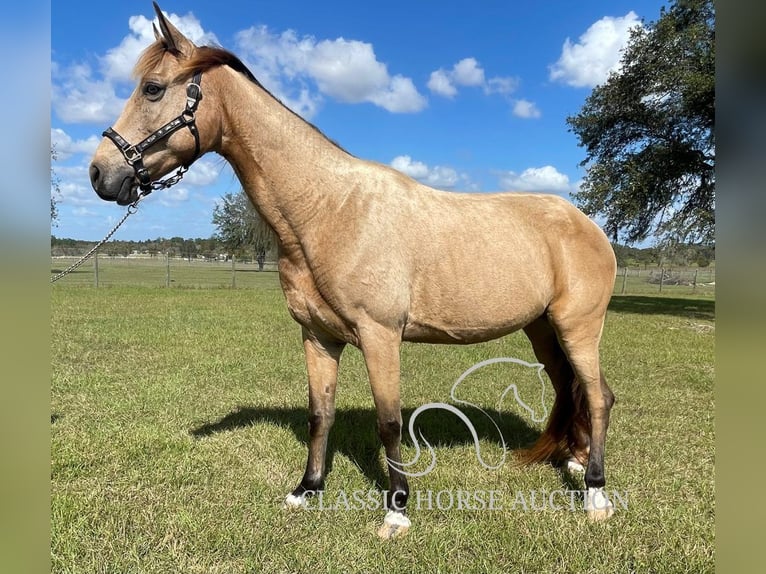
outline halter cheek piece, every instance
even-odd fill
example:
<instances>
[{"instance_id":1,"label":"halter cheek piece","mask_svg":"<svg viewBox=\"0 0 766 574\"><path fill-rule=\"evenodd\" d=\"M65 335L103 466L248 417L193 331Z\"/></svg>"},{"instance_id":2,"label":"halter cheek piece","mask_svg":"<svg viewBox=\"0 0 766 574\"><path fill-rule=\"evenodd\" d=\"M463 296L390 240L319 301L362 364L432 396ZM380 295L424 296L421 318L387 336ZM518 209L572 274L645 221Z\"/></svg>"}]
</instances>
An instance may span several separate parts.
<instances>
[{"instance_id":1,"label":"halter cheek piece","mask_svg":"<svg viewBox=\"0 0 766 574\"><path fill-rule=\"evenodd\" d=\"M113 142L120 151L128 164L133 168L143 195L147 195L154 190L167 188L179 182L191 164L198 158L200 151L199 135L195 120L195 113L202 96L201 85L201 73L196 73L186 88L187 101L185 109L180 115L155 131L139 143L135 145L131 145L111 127L107 128L102 134ZM152 182L148 171L143 164L143 153L149 148L183 127L187 127L195 139L195 152L191 160L180 167L175 175L166 179Z\"/></svg>"}]
</instances>

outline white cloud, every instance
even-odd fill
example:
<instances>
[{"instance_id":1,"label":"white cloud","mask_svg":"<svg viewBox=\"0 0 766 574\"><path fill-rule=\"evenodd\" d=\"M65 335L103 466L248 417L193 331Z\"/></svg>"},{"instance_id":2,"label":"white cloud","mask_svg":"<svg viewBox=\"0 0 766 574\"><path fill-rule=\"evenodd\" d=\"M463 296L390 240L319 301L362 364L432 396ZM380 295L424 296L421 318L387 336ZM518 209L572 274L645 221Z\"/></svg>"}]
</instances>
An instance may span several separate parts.
<instances>
[{"instance_id":1,"label":"white cloud","mask_svg":"<svg viewBox=\"0 0 766 574\"><path fill-rule=\"evenodd\" d=\"M106 78L116 81L130 82L132 78L132 70L142 51L155 40L152 28L152 21L143 16L134 16L129 19L130 34L124 37L118 46L107 51L106 55L100 58L103 73Z\"/></svg>"},{"instance_id":2,"label":"white cloud","mask_svg":"<svg viewBox=\"0 0 766 574\"><path fill-rule=\"evenodd\" d=\"M396 156L392 161L390 165L394 168L411 177L417 179L423 179L427 177L429 173L429 168L425 163L417 161L413 161L409 155Z\"/></svg>"},{"instance_id":3,"label":"white cloud","mask_svg":"<svg viewBox=\"0 0 766 574\"><path fill-rule=\"evenodd\" d=\"M114 120L121 112L125 102L115 94L115 86L111 81L94 79L92 69L86 65L76 65L60 72L60 77L54 78L61 83L54 83L52 87L52 96L51 100L56 113L61 120L68 123L106 123Z\"/></svg>"},{"instance_id":4,"label":"white cloud","mask_svg":"<svg viewBox=\"0 0 766 574\"><path fill-rule=\"evenodd\" d=\"M402 155L394 158L390 164L393 168L429 186L441 189L454 189L459 183L463 187L472 187L468 176L464 174L459 174L454 168L443 166L436 166L430 167L426 164L422 162L413 160L410 155Z\"/></svg>"},{"instance_id":5,"label":"white cloud","mask_svg":"<svg viewBox=\"0 0 766 574\"><path fill-rule=\"evenodd\" d=\"M442 69L431 72L431 74L427 86L432 92L442 96L450 98L455 96L457 93L457 89L450 78L449 73Z\"/></svg>"},{"instance_id":6,"label":"white cloud","mask_svg":"<svg viewBox=\"0 0 766 574\"><path fill-rule=\"evenodd\" d=\"M91 187L88 174L88 170L86 166L82 165L80 166L54 166L55 173L59 180L59 199L62 204L82 207L89 205L94 206L103 203L98 197Z\"/></svg>"},{"instance_id":7,"label":"white cloud","mask_svg":"<svg viewBox=\"0 0 766 574\"><path fill-rule=\"evenodd\" d=\"M518 78L506 77L493 77L488 80L485 86L485 93L489 94L493 94L497 93L506 96L516 91L520 82Z\"/></svg>"},{"instance_id":8,"label":"white cloud","mask_svg":"<svg viewBox=\"0 0 766 574\"><path fill-rule=\"evenodd\" d=\"M189 192L187 188L181 184L177 186L163 190L159 195L158 200L160 204L166 207L174 207L181 203L185 202L189 200Z\"/></svg>"},{"instance_id":9,"label":"white cloud","mask_svg":"<svg viewBox=\"0 0 766 574\"><path fill-rule=\"evenodd\" d=\"M550 67L550 79L575 87L594 87L605 82L611 72L619 71L621 54L628 41L631 28L642 25L635 12L631 11L623 17L604 17L590 26L586 32L579 37L578 43L572 43L569 37L565 40L559 60Z\"/></svg>"},{"instance_id":10,"label":"white cloud","mask_svg":"<svg viewBox=\"0 0 766 574\"><path fill-rule=\"evenodd\" d=\"M506 172L500 175L500 182L501 188L513 191L542 192L564 194L574 192L577 186L571 183L568 176L561 173L552 166L549 165L537 168L529 168L523 171L521 174L511 171Z\"/></svg>"},{"instance_id":11,"label":"white cloud","mask_svg":"<svg viewBox=\"0 0 766 574\"><path fill-rule=\"evenodd\" d=\"M519 99L514 102L513 109L513 114L518 117L526 119L532 119L541 117L541 112L534 103L524 99Z\"/></svg>"},{"instance_id":12,"label":"white cloud","mask_svg":"<svg viewBox=\"0 0 766 574\"><path fill-rule=\"evenodd\" d=\"M204 187L211 185L217 180L221 172L224 160L219 156L207 155L194 162L185 175L183 180L186 184L195 186Z\"/></svg>"},{"instance_id":13,"label":"white cloud","mask_svg":"<svg viewBox=\"0 0 766 574\"><path fill-rule=\"evenodd\" d=\"M72 214L79 218L86 217L94 217L102 215L96 212L85 207L77 207L72 210Z\"/></svg>"},{"instance_id":14,"label":"white cloud","mask_svg":"<svg viewBox=\"0 0 766 574\"><path fill-rule=\"evenodd\" d=\"M485 83L484 70L479 66L477 61L473 58L465 58L454 65L452 72L452 76L454 80L458 85L467 86L480 86Z\"/></svg>"},{"instance_id":15,"label":"white cloud","mask_svg":"<svg viewBox=\"0 0 766 574\"><path fill-rule=\"evenodd\" d=\"M370 97L370 101L392 113L412 113L420 111L425 108L427 104L427 100L418 92L411 79L396 74L391 80L389 87L374 94Z\"/></svg>"},{"instance_id":16,"label":"white cloud","mask_svg":"<svg viewBox=\"0 0 766 574\"><path fill-rule=\"evenodd\" d=\"M57 156L56 161L60 161L65 160L76 154L80 153L90 155L94 153L100 142L100 139L94 135L89 137L85 140L73 140L64 130L54 127L51 131L51 143L55 148Z\"/></svg>"},{"instance_id":17,"label":"white cloud","mask_svg":"<svg viewBox=\"0 0 766 574\"><path fill-rule=\"evenodd\" d=\"M268 89L298 113L315 113L321 100L321 96L311 94L307 86L309 81L315 83L319 93L345 103L372 103L394 113L416 112L424 109L428 102L416 89L411 79L398 75L390 75L386 65L378 60L371 44L342 38L318 41L309 35L300 39L292 29L279 34L272 33L266 26L256 26L241 32L236 36L240 51L251 61L254 73Z\"/></svg>"},{"instance_id":18,"label":"white cloud","mask_svg":"<svg viewBox=\"0 0 766 574\"><path fill-rule=\"evenodd\" d=\"M494 77L487 80L483 69L475 58L469 57L458 61L449 71L442 68L431 72L427 86L433 93L444 97L451 98L457 95L458 87L483 87L485 94L498 93L504 95L512 93L518 86L518 79L509 77Z\"/></svg>"}]
</instances>

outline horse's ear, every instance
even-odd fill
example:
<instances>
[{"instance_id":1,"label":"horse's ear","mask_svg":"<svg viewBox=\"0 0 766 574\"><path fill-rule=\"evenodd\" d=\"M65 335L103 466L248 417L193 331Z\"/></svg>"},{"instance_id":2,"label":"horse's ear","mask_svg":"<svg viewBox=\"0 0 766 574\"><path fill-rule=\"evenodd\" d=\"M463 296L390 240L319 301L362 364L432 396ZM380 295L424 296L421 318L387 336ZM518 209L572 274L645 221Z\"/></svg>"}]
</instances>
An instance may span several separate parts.
<instances>
[{"instance_id":1,"label":"horse's ear","mask_svg":"<svg viewBox=\"0 0 766 574\"><path fill-rule=\"evenodd\" d=\"M184 54L188 56L194 49L194 44L181 33L164 15L157 3L153 2L154 9L157 15L160 29L160 34L155 30L155 36L166 44L168 50Z\"/></svg>"}]
</instances>

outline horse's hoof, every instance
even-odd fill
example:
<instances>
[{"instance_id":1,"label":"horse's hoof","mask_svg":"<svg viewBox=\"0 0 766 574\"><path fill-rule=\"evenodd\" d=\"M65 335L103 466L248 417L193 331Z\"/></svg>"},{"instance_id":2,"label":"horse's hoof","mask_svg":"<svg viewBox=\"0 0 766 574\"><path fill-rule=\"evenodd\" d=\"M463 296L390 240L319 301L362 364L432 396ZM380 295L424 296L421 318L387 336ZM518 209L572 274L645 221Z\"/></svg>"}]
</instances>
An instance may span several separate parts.
<instances>
[{"instance_id":1,"label":"horse's hoof","mask_svg":"<svg viewBox=\"0 0 766 574\"><path fill-rule=\"evenodd\" d=\"M575 458L571 458L566 461L566 468L568 472L585 473L585 467Z\"/></svg>"},{"instance_id":2,"label":"horse's hoof","mask_svg":"<svg viewBox=\"0 0 766 574\"><path fill-rule=\"evenodd\" d=\"M405 535L408 531L411 525L411 521L403 513L394 511L389 511L386 515L382 526L378 529L377 534L381 539L388 540L396 538Z\"/></svg>"},{"instance_id":3,"label":"horse's hoof","mask_svg":"<svg viewBox=\"0 0 766 574\"><path fill-rule=\"evenodd\" d=\"M611 506L605 509L587 511L587 515L590 521L595 522L600 522L605 521L611 517L614 513L614 509Z\"/></svg>"},{"instance_id":4,"label":"horse's hoof","mask_svg":"<svg viewBox=\"0 0 766 574\"><path fill-rule=\"evenodd\" d=\"M611 517L614 513L614 507L612 503L605 494L602 488L588 488L585 497L585 509L590 520L594 522L604 521Z\"/></svg>"},{"instance_id":5,"label":"horse's hoof","mask_svg":"<svg viewBox=\"0 0 766 574\"><path fill-rule=\"evenodd\" d=\"M307 505L306 500L304 496L296 496L292 494L288 494L283 503L282 508L284 509L288 509L305 508Z\"/></svg>"}]
</instances>

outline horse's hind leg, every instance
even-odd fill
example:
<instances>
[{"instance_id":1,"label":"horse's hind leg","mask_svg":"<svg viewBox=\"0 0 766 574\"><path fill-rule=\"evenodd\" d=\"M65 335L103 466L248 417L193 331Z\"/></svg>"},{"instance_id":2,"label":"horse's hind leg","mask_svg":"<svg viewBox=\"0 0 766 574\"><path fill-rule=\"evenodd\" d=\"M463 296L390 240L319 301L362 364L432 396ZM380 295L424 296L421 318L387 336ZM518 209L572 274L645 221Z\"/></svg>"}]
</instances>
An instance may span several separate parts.
<instances>
[{"instance_id":1,"label":"horse's hind leg","mask_svg":"<svg viewBox=\"0 0 766 574\"><path fill-rule=\"evenodd\" d=\"M284 507L305 506L305 496L313 494L324 487L326 452L328 435L335 418L335 395L339 362L345 343L319 338L304 328L303 333L304 346L309 382L309 443L308 456L305 473L300 483L292 493L286 497Z\"/></svg>"},{"instance_id":2,"label":"horse's hind leg","mask_svg":"<svg viewBox=\"0 0 766 574\"><path fill-rule=\"evenodd\" d=\"M544 366L556 393L554 404L545 431L535 445L528 451L522 453L522 460L528 463L548 460L555 463L567 463L569 469L583 471L588 459L589 441L589 423L582 405L584 398L580 391L573 370L553 328L550 323L547 316L543 315L525 327L524 331L531 343L536 357Z\"/></svg>"},{"instance_id":3,"label":"horse's hind leg","mask_svg":"<svg viewBox=\"0 0 766 574\"><path fill-rule=\"evenodd\" d=\"M604 520L613 514L613 506L606 497L603 491L605 484L604 457L606 437L611 408L614 402L614 395L607 385L601 370L599 360L599 346L604 318L603 314L593 313L575 318L573 315L561 315L557 318L553 309L550 316L557 330L560 342L567 356L586 399L588 417L590 424L590 449L585 476L585 484L587 489L585 504L589 517L595 520Z\"/></svg>"}]
</instances>

